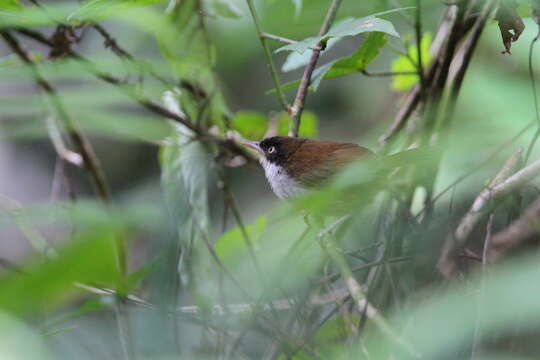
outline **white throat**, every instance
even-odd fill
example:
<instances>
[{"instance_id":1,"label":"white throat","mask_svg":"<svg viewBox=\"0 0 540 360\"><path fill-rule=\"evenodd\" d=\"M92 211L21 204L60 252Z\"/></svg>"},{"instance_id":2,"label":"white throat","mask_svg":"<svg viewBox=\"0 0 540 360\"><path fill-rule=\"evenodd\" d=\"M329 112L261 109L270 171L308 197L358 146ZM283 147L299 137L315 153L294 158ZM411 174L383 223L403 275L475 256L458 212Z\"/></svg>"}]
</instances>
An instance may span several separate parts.
<instances>
[{"instance_id":1,"label":"white throat","mask_svg":"<svg viewBox=\"0 0 540 360\"><path fill-rule=\"evenodd\" d=\"M298 195L307 191L301 185L287 174L286 170L281 167L274 164L268 161L264 157L259 160L264 169L266 177L273 191L280 199L284 199Z\"/></svg>"}]
</instances>

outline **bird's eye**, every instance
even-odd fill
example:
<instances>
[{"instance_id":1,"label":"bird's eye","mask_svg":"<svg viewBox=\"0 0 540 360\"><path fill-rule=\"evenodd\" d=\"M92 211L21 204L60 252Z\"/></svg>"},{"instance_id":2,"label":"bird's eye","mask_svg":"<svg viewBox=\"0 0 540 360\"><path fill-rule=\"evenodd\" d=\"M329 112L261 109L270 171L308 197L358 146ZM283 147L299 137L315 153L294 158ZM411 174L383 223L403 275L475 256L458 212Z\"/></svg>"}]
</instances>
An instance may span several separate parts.
<instances>
[{"instance_id":1,"label":"bird's eye","mask_svg":"<svg viewBox=\"0 0 540 360\"><path fill-rule=\"evenodd\" d=\"M276 149L274 148L276 147L273 146L269 147L268 152L270 154L274 153Z\"/></svg>"}]
</instances>

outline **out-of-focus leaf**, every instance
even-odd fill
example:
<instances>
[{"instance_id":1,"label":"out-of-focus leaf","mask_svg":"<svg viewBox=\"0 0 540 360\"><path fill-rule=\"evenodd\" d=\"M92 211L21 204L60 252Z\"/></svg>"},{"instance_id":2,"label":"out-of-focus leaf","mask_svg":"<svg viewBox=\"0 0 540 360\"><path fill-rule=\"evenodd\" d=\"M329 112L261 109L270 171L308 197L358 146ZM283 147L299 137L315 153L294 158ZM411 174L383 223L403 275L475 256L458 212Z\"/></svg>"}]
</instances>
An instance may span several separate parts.
<instances>
[{"instance_id":1,"label":"out-of-focus leaf","mask_svg":"<svg viewBox=\"0 0 540 360\"><path fill-rule=\"evenodd\" d=\"M12 6L8 9L0 9L0 28L11 27L51 26L56 24L59 19L65 19L76 9L77 3L73 2L62 2L51 4L47 2L43 2L41 7L33 6L23 7L25 6Z\"/></svg>"},{"instance_id":2,"label":"out-of-focus leaf","mask_svg":"<svg viewBox=\"0 0 540 360\"><path fill-rule=\"evenodd\" d=\"M200 8L200 2L196 0L185 0L174 4L169 10L166 18L161 20L167 22L171 25L165 28L156 34L162 54L168 61L176 77L184 84L185 91L180 99L183 111L191 118L203 125L208 127L214 124L223 128L226 118L230 116L230 111L226 104L214 72L214 68L216 61L216 49L205 26L204 12ZM175 31L169 31L171 26Z\"/></svg>"},{"instance_id":3,"label":"out-of-focus leaf","mask_svg":"<svg viewBox=\"0 0 540 360\"><path fill-rule=\"evenodd\" d=\"M52 359L51 354L41 335L20 321L8 314L0 311L0 358L5 359L41 359L43 360Z\"/></svg>"},{"instance_id":4,"label":"out-of-focus leaf","mask_svg":"<svg viewBox=\"0 0 540 360\"><path fill-rule=\"evenodd\" d=\"M243 14L237 5L231 0L213 0L210 4L212 9L216 14L226 18L236 19L241 17Z\"/></svg>"},{"instance_id":5,"label":"out-of-focus leaf","mask_svg":"<svg viewBox=\"0 0 540 360\"><path fill-rule=\"evenodd\" d=\"M251 111L241 111L236 113L232 120L233 128L239 132L244 138L253 140L257 140L262 138L267 130L268 122L267 118L262 114L257 112Z\"/></svg>"},{"instance_id":6,"label":"out-of-focus leaf","mask_svg":"<svg viewBox=\"0 0 540 360\"><path fill-rule=\"evenodd\" d=\"M117 271L115 249L115 238L121 235L115 226L111 225L107 227L95 228L91 231L81 235L72 245L58 251L58 257L43 263L41 259L37 260L33 266L26 268L24 274L13 273L0 279L0 309L19 314L31 314L46 307L53 308L66 301L77 292L74 282L107 284L115 286L119 278Z\"/></svg>"},{"instance_id":7,"label":"out-of-focus leaf","mask_svg":"<svg viewBox=\"0 0 540 360\"><path fill-rule=\"evenodd\" d=\"M177 267L184 282L189 280L189 276L193 266L209 261L209 256L202 256L203 248L206 255L203 239L209 240L209 228L210 224L208 196L208 188L214 176L212 169L212 157L207 147L201 142L193 139L193 132L180 124L174 122L172 133L168 140L169 145L161 148L160 155L160 161L162 172L162 185L170 213L177 225L178 233L178 238L177 242L185 253L183 258L188 264L182 261ZM178 97L182 95L169 91L164 94L164 103L170 111L180 114L184 111L179 105ZM177 249L176 245L172 246Z\"/></svg>"},{"instance_id":8,"label":"out-of-focus leaf","mask_svg":"<svg viewBox=\"0 0 540 360\"><path fill-rule=\"evenodd\" d=\"M138 269L132 273L128 275L125 284L127 292L131 291L136 288L143 279L144 279L159 267L159 263L164 260L160 257L157 257L149 261L148 261Z\"/></svg>"},{"instance_id":9,"label":"out-of-focus leaf","mask_svg":"<svg viewBox=\"0 0 540 360\"><path fill-rule=\"evenodd\" d=\"M301 124L299 134L299 136L309 138L316 138L318 134L318 128L319 122L318 118L315 113L308 111L303 111L301 119ZM290 116L284 113L279 117L278 122L278 135L285 136L288 134L289 127L290 123Z\"/></svg>"},{"instance_id":10,"label":"out-of-focus leaf","mask_svg":"<svg viewBox=\"0 0 540 360\"><path fill-rule=\"evenodd\" d=\"M371 16L359 19L351 18L347 19L333 26L324 36L310 37L296 43L284 46L276 50L276 52L287 51L295 51L301 53L305 52L308 49L313 47L322 40L325 39L336 38L348 36L354 36L362 33L371 32L382 32L392 36L399 37L392 23L386 20Z\"/></svg>"},{"instance_id":11,"label":"out-of-focus leaf","mask_svg":"<svg viewBox=\"0 0 540 360\"><path fill-rule=\"evenodd\" d=\"M235 227L222 235L217 241L215 245L215 249L220 258L226 265L233 264L240 259L248 256L249 252L241 230L239 227ZM252 224L245 226L245 229L254 246L258 243L260 237L264 231L267 221L267 216L261 216Z\"/></svg>"},{"instance_id":12,"label":"out-of-focus leaf","mask_svg":"<svg viewBox=\"0 0 540 360\"><path fill-rule=\"evenodd\" d=\"M303 5L302 1L304 0L292 0L293 3L295 7L295 16L297 19L302 10L302 5Z\"/></svg>"},{"instance_id":13,"label":"out-of-focus leaf","mask_svg":"<svg viewBox=\"0 0 540 360\"><path fill-rule=\"evenodd\" d=\"M356 52L349 57L338 59L320 67L313 72L312 86L314 91L317 90L322 80L345 76L352 73L356 73L366 69L368 64L374 60L379 55L382 48L386 43L385 33L376 32L370 34L365 40Z\"/></svg>"},{"instance_id":14,"label":"out-of-focus leaf","mask_svg":"<svg viewBox=\"0 0 540 360\"><path fill-rule=\"evenodd\" d=\"M413 72L417 70L418 57L417 46L413 44L408 50L408 56L401 56L394 60L391 67L393 72ZM416 75L397 75L393 77L392 88L397 91L405 91L409 89L419 81L419 77ZM431 60L430 48L432 40L432 34L426 31L421 38L421 49L422 61L425 69L430 64Z\"/></svg>"},{"instance_id":15,"label":"out-of-focus leaf","mask_svg":"<svg viewBox=\"0 0 540 360\"><path fill-rule=\"evenodd\" d=\"M135 7L146 6L161 2L163 0L91 0L81 6L67 17L68 22L79 22L98 21L118 15Z\"/></svg>"},{"instance_id":16,"label":"out-of-focus leaf","mask_svg":"<svg viewBox=\"0 0 540 360\"><path fill-rule=\"evenodd\" d=\"M18 10L22 8L23 7L19 0L0 0L0 11L5 10Z\"/></svg>"}]
</instances>

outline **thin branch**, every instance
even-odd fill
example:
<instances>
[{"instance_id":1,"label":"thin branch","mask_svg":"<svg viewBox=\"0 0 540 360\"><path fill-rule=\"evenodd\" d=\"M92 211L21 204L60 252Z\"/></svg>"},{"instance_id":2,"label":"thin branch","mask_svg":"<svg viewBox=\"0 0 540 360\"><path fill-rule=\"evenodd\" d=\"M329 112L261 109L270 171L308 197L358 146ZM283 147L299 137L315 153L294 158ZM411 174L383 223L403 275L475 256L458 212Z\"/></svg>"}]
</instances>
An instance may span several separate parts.
<instances>
[{"instance_id":1,"label":"thin branch","mask_svg":"<svg viewBox=\"0 0 540 360\"><path fill-rule=\"evenodd\" d=\"M421 357L414 347L397 333L377 310L368 300L362 288L355 278L344 256L338 249L333 236L332 231L349 217L347 216L339 219L319 232L317 237L319 244L338 268L349 292L355 303L360 314L365 311L367 316L380 331L391 341L407 352L407 353L415 358Z\"/></svg>"},{"instance_id":2,"label":"thin branch","mask_svg":"<svg viewBox=\"0 0 540 360\"><path fill-rule=\"evenodd\" d=\"M273 61L271 53L269 48L266 42L267 38L266 38L262 29L261 23L256 10L253 0L246 0L252 16L256 30L258 34L259 39L263 48L267 63L276 92L277 96L282 108L286 111L289 111L289 106L286 98L281 86L275 65Z\"/></svg>"},{"instance_id":3,"label":"thin branch","mask_svg":"<svg viewBox=\"0 0 540 360\"><path fill-rule=\"evenodd\" d=\"M65 144L63 140L54 118L52 115L46 117L46 121L48 133L56 152L61 159L78 167L83 167L84 165L83 157L79 153L69 150Z\"/></svg>"},{"instance_id":4,"label":"thin branch","mask_svg":"<svg viewBox=\"0 0 540 360\"><path fill-rule=\"evenodd\" d=\"M253 160L253 156L242 147L233 141L212 135L203 129L194 125L184 116L170 111L166 108L146 97L138 93L134 86L126 83L122 80L112 75L99 70L96 65L89 60L80 55L71 49L68 49L68 55L79 61L85 66L88 71L101 80L115 86L122 91L129 97L151 112L183 125L194 132L197 136L203 140L207 140L231 152L242 156L249 160ZM41 43L50 46L54 45L40 33L32 30L25 29L23 30L16 30L21 34Z\"/></svg>"},{"instance_id":5,"label":"thin branch","mask_svg":"<svg viewBox=\"0 0 540 360\"><path fill-rule=\"evenodd\" d=\"M532 164L528 167L510 176L521 160L522 149L517 149L505 163L503 167L491 182L489 186L480 193L475 200L470 209L461 221L454 234L448 237L445 243L439 260L438 267L441 272L447 277L451 277L457 271L454 257L458 250L463 247L476 225L484 216L484 209L488 203L495 199L500 198L530 180L535 176L540 175L540 160Z\"/></svg>"},{"instance_id":6,"label":"thin branch","mask_svg":"<svg viewBox=\"0 0 540 360\"><path fill-rule=\"evenodd\" d=\"M314 48L308 64L305 69L293 104L290 109L291 121L289 131L289 136L298 137L300 125L301 117L305 104L307 95L313 72L316 66L321 52L324 48L325 44L325 40L323 38ZM342 0L332 0L332 2L319 33L319 36L324 36L328 31L332 25Z\"/></svg>"},{"instance_id":7,"label":"thin branch","mask_svg":"<svg viewBox=\"0 0 540 360\"><path fill-rule=\"evenodd\" d=\"M264 32L259 35L267 39L276 41L288 44L294 44L298 42L294 40L293 40L280 36Z\"/></svg>"},{"instance_id":8,"label":"thin branch","mask_svg":"<svg viewBox=\"0 0 540 360\"><path fill-rule=\"evenodd\" d=\"M110 198L110 194L104 173L92 147L84 135L77 128L65 109L56 91L52 86L40 73L36 65L26 51L22 48L14 37L8 31L2 30L0 35L6 43L18 56L21 60L27 64L33 75L38 85L48 96L59 118L63 123L67 130L71 140L84 160L84 165L93 179L97 191L99 195L105 202L109 202Z\"/></svg>"},{"instance_id":9,"label":"thin branch","mask_svg":"<svg viewBox=\"0 0 540 360\"><path fill-rule=\"evenodd\" d=\"M538 198L527 208L521 217L509 225L509 226L492 236L490 246L487 252L487 258L489 263L493 263L503 256L507 252L523 244L530 239L532 235L538 233L538 224L540 220L540 198Z\"/></svg>"}]
</instances>

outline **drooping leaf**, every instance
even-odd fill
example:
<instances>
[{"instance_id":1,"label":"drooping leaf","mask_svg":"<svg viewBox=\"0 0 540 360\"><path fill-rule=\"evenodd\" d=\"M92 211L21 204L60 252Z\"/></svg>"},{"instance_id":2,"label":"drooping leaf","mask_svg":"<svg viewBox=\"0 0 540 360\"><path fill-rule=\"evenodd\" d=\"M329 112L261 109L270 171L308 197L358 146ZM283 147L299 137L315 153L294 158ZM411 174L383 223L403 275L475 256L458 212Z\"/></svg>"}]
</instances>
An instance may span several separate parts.
<instances>
[{"instance_id":1,"label":"drooping leaf","mask_svg":"<svg viewBox=\"0 0 540 360\"><path fill-rule=\"evenodd\" d=\"M307 49L315 47L322 39L339 38L349 36L354 36L362 33L371 32L382 32L399 38L399 36L392 23L386 20L371 16L361 18L348 18L333 26L324 36L310 37L296 43L284 46L276 50L276 52L287 51L295 51L301 53L305 52Z\"/></svg>"},{"instance_id":2,"label":"drooping leaf","mask_svg":"<svg viewBox=\"0 0 540 360\"><path fill-rule=\"evenodd\" d=\"M338 59L320 67L314 71L311 85L314 91L317 90L322 80L345 76L352 73L356 73L366 69L368 64L374 60L379 55L382 48L386 43L385 33L376 32L370 34L365 40L356 52L349 57Z\"/></svg>"},{"instance_id":3,"label":"drooping leaf","mask_svg":"<svg viewBox=\"0 0 540 360\"><path fill-rule=\"evenodd\" d=\"M115 240L116 236L122 236L114 226L96 228L80 236L72 245L59 250L56 258L43 263L41 258L36 260L33 266L26 268L24 274L14 273L0 279L0 309L19 314L31 314L46 307L52 308L56 307L67 300L78 291L73 285L75 282L108 284L114 287L119 279L116 265Z\"/></svg>"},{"instance_id":4,"label":"drooping leaf","mask_svg":"<svg viewBox=\"0 0 540 360\"><path fill-rule=\"evenodd\" d=\"M412 45L407 51L409 56L401 56L393 61L391 67L392 71L401 73L406 72L414 72L417 70L418 56L417 45ZM404 75L396 75L393 77L392 88L397 91L405 91L409 89L419 81L419 77L416 75ZM421 51L422 61L425 69L430 64L431 60L430 48L432 40L432 34L426 31L421 38Z\"/></svg>"}]
</instances>

